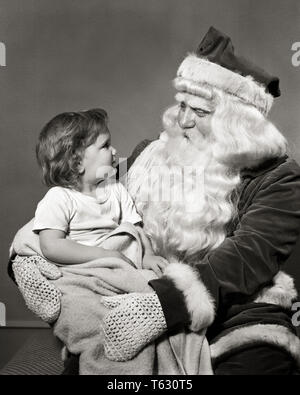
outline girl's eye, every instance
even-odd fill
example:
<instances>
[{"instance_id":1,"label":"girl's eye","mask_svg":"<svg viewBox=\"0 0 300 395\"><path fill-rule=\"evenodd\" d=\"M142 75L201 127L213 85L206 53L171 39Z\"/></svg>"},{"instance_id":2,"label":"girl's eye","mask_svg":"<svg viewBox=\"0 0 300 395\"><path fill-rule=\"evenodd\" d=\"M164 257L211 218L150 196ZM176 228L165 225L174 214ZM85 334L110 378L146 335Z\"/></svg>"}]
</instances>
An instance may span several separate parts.
<instances>
[{"instance_id":1,"label":"girl's eye","mask_svg":"<svg viewBox=\"0 0 300 395\"><path fill-rule=\"evenodd\" d=\"M184 102L180 102L180 107L181 109L185 109L186 108L186 104Z\"/></svg>"}]
</instances>

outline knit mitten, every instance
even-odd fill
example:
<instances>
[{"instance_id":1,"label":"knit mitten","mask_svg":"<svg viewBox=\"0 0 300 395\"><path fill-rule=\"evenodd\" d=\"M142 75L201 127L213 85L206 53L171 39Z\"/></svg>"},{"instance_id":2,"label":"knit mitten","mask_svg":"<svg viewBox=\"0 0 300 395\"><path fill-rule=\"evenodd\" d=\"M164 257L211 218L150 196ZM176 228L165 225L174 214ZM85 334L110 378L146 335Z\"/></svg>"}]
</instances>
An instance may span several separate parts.
<instances>
[{"instance_id":1,"label":"knit mitten","mask_svg":"<svg viewBox=\"0 0 300 395\"><path fill-rule=\"evenodd\" d=\"M113 309L117 307L124 302L129 298L132 297L133 294L119 294L121 295L111 296L103 296L101 299L102 304L109 309Z\"/></svg>"},{"instance_id":2,"label":"knit mitten","mask_svg":"<svg viewBox=\"0 0 300 395\"><path fill-rule=\"evenodd\" d=\"M104 342L105 354L108 359L115 361L126 361L133 358L147 345L151 343L160 336L167 330L167 326L160 302L155 292L146 294L140 293L130 293L132 294L121 295L110 297L102 297L103 302L106 307L114 307L105 317L103 322Z\"/></svg>"},{"instance_id":3,"label":"knit mitten","mask_svg":"<svg viewBox=\"0 0 300 395\"><path fill-rule=\"evenodd\" d=\"M12 266L16 281L20 291L26 303L27 307L44 321L48 323L52 323L57 320L60 312L60 301L61 293L55 286L48 281L48 279L54 280L58 279L62 275L58 268L53 264L38 256L23 257L17 256L14 260Z\"/></svg>"}]
</instances>

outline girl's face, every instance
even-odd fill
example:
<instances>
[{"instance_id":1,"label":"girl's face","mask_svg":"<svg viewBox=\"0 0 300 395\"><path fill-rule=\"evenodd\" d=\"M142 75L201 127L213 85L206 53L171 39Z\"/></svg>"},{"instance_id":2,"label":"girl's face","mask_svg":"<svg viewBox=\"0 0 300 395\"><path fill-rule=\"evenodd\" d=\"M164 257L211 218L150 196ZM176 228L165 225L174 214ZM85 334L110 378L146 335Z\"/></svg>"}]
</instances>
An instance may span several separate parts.
<instances>
[{"instance_id":1,"label":"girl's face","mask_svg":"<svg viewBox=\"0 0 300 395\"><path fill-rule=\"evenodd\" d=\"M113 169L116 165L116 160L115 156L117 152L115 148L111 146L111 139L109 133L105 133L98 136L97 140L92 144L86 148L81 162L80 172L82 175L82 182L93 185L103 180L113 173Z\"/></svg>"}]
</instances>

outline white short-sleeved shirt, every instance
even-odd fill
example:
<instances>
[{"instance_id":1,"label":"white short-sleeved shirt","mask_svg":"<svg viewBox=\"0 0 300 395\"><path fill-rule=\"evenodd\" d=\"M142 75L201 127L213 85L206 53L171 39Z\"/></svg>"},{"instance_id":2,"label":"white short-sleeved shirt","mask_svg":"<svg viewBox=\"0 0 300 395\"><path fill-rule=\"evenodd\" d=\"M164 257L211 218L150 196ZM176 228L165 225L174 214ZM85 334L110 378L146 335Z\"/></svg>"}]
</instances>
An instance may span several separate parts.
<instances>
[{"instance_id":1,"label":"white short-sleeved shirt","mask_svg":"<svg viewBox=\"0 0 300 395\"><path fill-rule=\"evenodd\" d=\"M98 199L84 194L77 191L62 187L54 187L50 189L39 203L36 210L34 222L33 231L37 233L42 230L47 229L52 229L64 231L66 233L66 237L84 245L93 246L99 246L109 233L117 227L122 222L128 222L135 224L142 221L136 210L133 201L125 188L122 184L115 182L107 184L99 190Z\"/></svg>"}]
</instances>

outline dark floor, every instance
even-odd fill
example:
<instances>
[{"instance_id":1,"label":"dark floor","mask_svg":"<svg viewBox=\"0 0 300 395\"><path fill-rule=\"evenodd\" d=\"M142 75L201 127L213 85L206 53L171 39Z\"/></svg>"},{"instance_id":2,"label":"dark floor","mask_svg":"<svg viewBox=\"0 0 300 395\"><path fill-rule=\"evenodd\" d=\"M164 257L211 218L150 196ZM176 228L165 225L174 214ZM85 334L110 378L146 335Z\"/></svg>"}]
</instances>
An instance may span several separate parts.
<instances>
[{"instance_id":1,"label":"dark floor","mask_svg":"<svg viewBox=\"0 0 300 395\"><path fill-rule=\"evenodd\" d=\"M40 328L8 328L0 327L0 375L36 375L61 375L64 368L61 359L61 350L62 344L54 338L51 328L44 329Z\"/></svg>"},{"instance_id":2,"label":"dark floor","mask_svg":"<svg viewBox=\"0 0 300 395\"><path fill-rule=\"evenodd\" d=\"M10 328L0 327L0 370L25 343L32 335L38 335L47 331L50 333L51 329L44 329L22 328Z\"/></svg>"}]
</instances>

